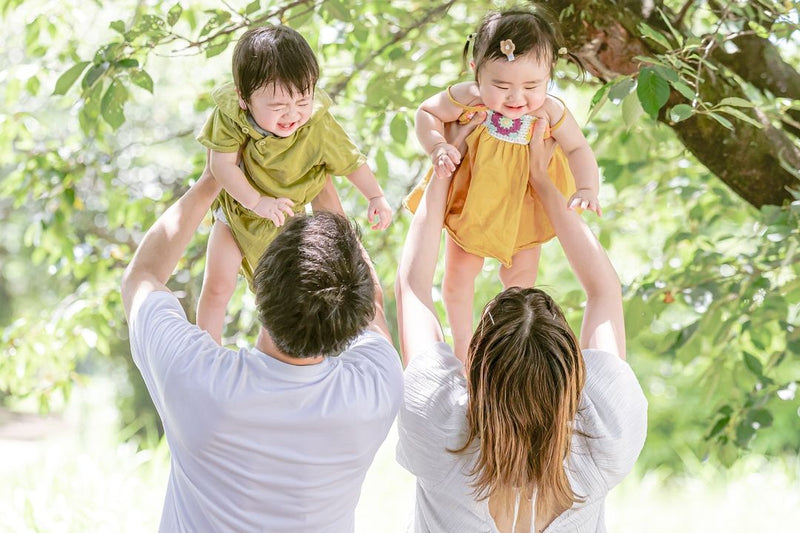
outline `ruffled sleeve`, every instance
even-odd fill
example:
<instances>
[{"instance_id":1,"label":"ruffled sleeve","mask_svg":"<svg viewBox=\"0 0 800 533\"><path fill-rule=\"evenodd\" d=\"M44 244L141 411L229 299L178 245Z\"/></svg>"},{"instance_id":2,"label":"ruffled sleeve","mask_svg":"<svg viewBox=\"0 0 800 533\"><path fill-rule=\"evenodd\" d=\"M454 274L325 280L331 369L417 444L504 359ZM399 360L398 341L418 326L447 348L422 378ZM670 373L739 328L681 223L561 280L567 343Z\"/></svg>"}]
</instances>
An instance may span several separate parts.
<instances>
[{"instance_id":1,"label":"ruffled sleeve","mask_svg":"<svg viewBox=\"0 0 800 533\"><path fill-rule=\"evenodd\" d=\"M647 401L636 377L627 362L610 353L597 350L583 350L586 363L586 381L576 422L576 430L584 435L584 443L608 489L616 485L630 472L645 442L647 427Z\"/></svg>"}]
</instances>

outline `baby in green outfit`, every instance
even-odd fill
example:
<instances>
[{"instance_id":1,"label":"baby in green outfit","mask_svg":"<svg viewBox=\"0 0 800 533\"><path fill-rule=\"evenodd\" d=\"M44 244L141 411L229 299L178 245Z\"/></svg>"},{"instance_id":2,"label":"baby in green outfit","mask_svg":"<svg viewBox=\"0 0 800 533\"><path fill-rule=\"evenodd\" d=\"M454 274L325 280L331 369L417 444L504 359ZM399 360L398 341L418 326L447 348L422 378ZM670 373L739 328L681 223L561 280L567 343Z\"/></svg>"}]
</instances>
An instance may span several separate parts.
<instances>
[{"instance_id":1,"label":"baby in green outfit","mask_svg":"<svg viewBox=\"0 0 800 533\"><path fill-rule=\"evenodd\" d=\"M235 48L233 58L233 83L217 89L213 95L216 106L197 139L208 148L211 171L223 189L213 207L214 221L208 244L206 268L197 313L197 324L220 344L227 305L233 293L240 268L250 284L259 259L288 217L305 211L305 205L315 200L313 207L340 212L341 207L328 175L345 175L369 202L367 217L374 229L385 229L391 221L392 212L374 175L365 163L366 159L330 113L331 98L316 86L319 75L318 63L309 44L298 32L285 26L266 26L252 29L243 34Z\"/></svg>"}]
</instances>

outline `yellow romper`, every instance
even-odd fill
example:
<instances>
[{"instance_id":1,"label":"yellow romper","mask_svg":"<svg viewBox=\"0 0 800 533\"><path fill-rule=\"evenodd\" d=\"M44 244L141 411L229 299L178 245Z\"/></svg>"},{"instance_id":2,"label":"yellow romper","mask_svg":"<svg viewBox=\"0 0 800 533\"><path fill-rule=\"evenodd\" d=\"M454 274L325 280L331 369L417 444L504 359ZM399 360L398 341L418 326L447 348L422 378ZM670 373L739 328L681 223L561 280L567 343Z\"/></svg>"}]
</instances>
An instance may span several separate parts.
<instances>
[{"instance_id":1,"label":"yellow romper","mask_svg":"<svg viewBox=\"0 0 800 533\"><path fill-rule=\"evenodd\" d=\"M464 250L478 256L496 258L507 267L511 266L511 259L516 252L534 247L551 239L556 233L529 181L529 143L536 117L528 115L513 120L480 106L467 106L454 100L448 88L449 99L464 110L458 121L465 123L478 111L487 111L487 119L466 138L467 151L453 177L447 201L444 225L452 239ZM575 183L564 152L557 146L548 168L548 176L567 199L575 192ZM406 198L403 204L414 213L433 173L432 167L425 177ZM563 123L566 116L566 106L563 116L545 132L545 138Z\"/></svg>"}]
</instances>

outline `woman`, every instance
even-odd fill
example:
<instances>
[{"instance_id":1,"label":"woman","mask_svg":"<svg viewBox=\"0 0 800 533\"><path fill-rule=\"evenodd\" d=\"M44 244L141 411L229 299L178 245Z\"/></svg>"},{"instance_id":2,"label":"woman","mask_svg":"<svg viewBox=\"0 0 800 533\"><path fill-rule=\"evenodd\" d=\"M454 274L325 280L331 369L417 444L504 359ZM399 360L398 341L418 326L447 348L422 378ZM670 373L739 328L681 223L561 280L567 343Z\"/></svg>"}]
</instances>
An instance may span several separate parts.
<instances>
[{"instance_id":1,"label":"woman","mask_svg":"<svg viewBox=\"0 0 800 533\"><path fill-rule=\"evenodd\" d=\"M646 431L646 400L625 358L625 339L620 282L602 247L578 214L566 208L566 200L547 177L547 165L553 150L553 141L543 141L543 126L535 127L530 150L530 183L542 201L567 258L588 297L578 342L558 306L542 290L509 288L487 305L470 343L465 366L460 363L444 340L431 295L448 187L447 179L432 180L414 217L405 244L396 282L398 316L405 367L405 399L398 418L399 440L397 454L399 462L417 477L414 532L604 532L604 496L629 473L644 443Z\"/></svg>"}]
</instances>

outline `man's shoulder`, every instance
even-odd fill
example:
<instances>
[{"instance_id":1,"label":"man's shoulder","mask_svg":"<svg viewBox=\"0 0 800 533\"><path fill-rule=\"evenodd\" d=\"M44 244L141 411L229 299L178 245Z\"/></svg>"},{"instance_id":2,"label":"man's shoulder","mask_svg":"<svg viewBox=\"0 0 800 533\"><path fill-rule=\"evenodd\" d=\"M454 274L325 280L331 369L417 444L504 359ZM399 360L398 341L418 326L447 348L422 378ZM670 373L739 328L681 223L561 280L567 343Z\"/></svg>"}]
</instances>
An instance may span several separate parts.
<instances>
[{"instance_id":1,"label":"man's shoulder","mask_svg":"<svg viewBox=\"0 0 800 533\"><path fill-rule=\"evenodd\" d=\"M385 391L390 391L392 396L399 402L403 386L403 373L399 353L392 344L382 335L373 331L364 331L357 337L345 351L336 358L348 375L355 376L355 381L360 382L372 389L376 383L381 384L381 388Z\"/></svg>"},{"instance_id":2,"label":"man's shoulder","mask_svg":"<svg viewBox=\"0 0 800 533\"><path fill-rule=\"evenodd\" d=\"M370 368L377 372L390 377L394 382L402 382L402 367L399 353L390 341L377 332L366 330L356 337L347 349L337 357L344 364L358 368L365 369Z\"/></svg>"},{"instance_id":3,"label":"man's shoulder","mask_svg":"<svg viewBox=\"0 0 800 533\"><path fill-rule=\"evenodd\" d=\"M399 354L391 342L378 332L366 329L355 338L344 352L338 357L363 359L364 355L372 354L376 357L395 357L399 362Z\"/></svg>"}]
</instances>

